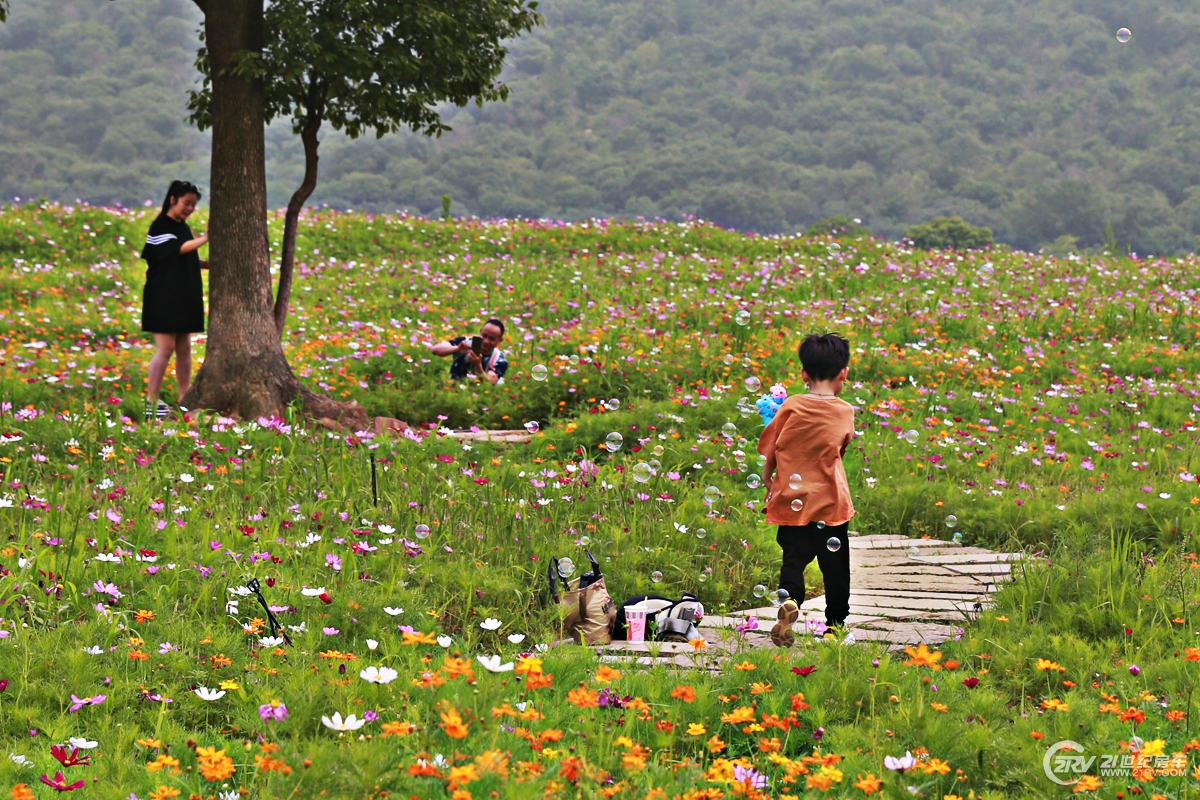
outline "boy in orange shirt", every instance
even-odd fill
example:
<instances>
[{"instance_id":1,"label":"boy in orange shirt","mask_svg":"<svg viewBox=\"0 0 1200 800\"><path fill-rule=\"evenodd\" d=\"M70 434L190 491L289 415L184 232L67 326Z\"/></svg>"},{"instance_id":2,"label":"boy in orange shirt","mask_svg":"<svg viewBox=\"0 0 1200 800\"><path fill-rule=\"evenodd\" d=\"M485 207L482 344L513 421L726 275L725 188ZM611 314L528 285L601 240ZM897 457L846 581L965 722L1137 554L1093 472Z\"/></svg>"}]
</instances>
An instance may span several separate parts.
<instances>
[{"instance_id":1,"label":"boy in orange shirt","mask_svg":"<svg viewBox=\"0 0 1200 800\"><path fill-rule=\"evenodd\" d=\"M779 621L770 633L776 645L789 646L795 641L792 626L800 617L799 605L805 598L804 568L816 557L825 582L827 627L843 627L849 612L850 576L848 523L855 514L842 458L854 436L854 407L837 398L847 380L850 357L849 342L835 334L808 335L798 349L808 393L789 396L760 437L758 452L766 458L761 479L767 487L767 523L779 526L777 540L783 552L780 586L790 594L779 610Z\"/></svg>"}]
</instances>

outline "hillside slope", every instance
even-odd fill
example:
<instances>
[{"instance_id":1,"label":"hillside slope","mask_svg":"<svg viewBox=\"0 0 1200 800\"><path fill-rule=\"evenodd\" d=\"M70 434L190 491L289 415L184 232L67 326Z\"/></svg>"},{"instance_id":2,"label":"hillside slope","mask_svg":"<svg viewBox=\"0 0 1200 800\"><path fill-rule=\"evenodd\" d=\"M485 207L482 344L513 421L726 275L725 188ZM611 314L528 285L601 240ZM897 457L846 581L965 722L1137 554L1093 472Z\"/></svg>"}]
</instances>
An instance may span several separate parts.
<instances>
[{"instance_id":1,"label":"hillside slope","mask_svg":"<svg viewBox=\"0 0 1200 800\"><path fill-rule=\"evenodd\" d=\"M1200 10L1185 0L1118 3L1105 0L550 0L542 5L548 24L514 46L509 104L448 111L456 132L436 142L409 135L351 142L327 134L316 202L361 208L434 210L451 193L456 213L517 216L702 215L727 226L764 231L791 230L833 213L856 215L878 232L897 236L908 225L947 212L993 228L999 239L1032 248L1070 234L1083 246L1100 243L1109 224L1117 244L1143 253L1191 250L1200 231L1200 116L1195 100L1200 74ZM158 165L202 158L205 140L182 126L183 90L194 80L187 43L191 5L180 0L126 0L103 4L72 0L18 0L11 24L0 33L0 191L137 200L166 173ZM282 203L300 176L299 148L285 125L268 131L272 203ZM72 62L71 36L85 36L101 53ZM62 96L84 105L81 115L61 120L56 109ZM1133 29L1133 40L1121 45L1114 36L1121 25ZM116 112L88 112L98 96ZM100 118L107 124L80 127L75 120ZM44 20L31 35L29 16Z\"/></svg>"}]
</instances>

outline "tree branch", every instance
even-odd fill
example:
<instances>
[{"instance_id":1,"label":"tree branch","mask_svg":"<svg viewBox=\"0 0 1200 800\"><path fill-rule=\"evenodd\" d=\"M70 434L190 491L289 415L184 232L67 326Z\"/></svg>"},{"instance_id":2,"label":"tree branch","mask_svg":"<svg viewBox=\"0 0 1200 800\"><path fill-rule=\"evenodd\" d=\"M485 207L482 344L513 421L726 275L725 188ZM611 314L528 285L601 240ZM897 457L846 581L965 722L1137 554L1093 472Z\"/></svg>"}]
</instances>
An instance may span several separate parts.
<instances>
[{"instance_id":1,"label":"tree branch","mask_svg":"<svg viewBox=\"0 0 1200 800\"><path fill-rule=\"evenodd\" d=\"M305 202L315 190L318 174L318 133L323 121L325 101L323 84L315 81L311 87L306 112L306 122L301 134L305 155L305 173L301 184L291 197L286 211L284 232L281 251L279 286L274 307L274 318L277 331L281 338L288 313L293 274L294 256L299 214Z\"/></svg>"},{"instance_id":2,"label":"tree branch","mask_svg":"<svg viewBox=\"0 0 1200 800\"><path fill-rule=\"evenodd\" d=\"M197 5L201 12L207 15L208 9L208 0L193 0L194 4Z\"/></svg>"}]
</instances>

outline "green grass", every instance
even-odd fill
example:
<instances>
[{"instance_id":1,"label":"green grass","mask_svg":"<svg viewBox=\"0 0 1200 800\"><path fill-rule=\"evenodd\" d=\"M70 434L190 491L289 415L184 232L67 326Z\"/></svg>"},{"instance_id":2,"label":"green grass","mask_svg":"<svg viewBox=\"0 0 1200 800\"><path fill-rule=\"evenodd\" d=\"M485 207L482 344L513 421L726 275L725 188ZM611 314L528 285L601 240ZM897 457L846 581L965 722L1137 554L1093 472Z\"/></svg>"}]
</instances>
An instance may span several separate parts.
<instances>
[{"instance_id":1,"label":"green grass","mask_svg":"<svg viewBox=\"0 0 1200 800\"><path fill-rule=\"evenodd\" d=\"M49 746L77 735L98 742L89 765L64 770L85 796L144 799L163 787L203 797L243 788L254 797L451 797L450 782L473 796L696 797L699 790L737 794L722 772L733 758L768 775L767 795L860 796L859 775L883 777L884 796L1064 796L1041 770L1047 745L1068 737L1095 755L1115 752L1135 734L1170 756L1192 741L1194 607L1200 599L1195 563L1195 444L1195 260L1074 262L1004 253L909 253L884 242L845 241L833 256L826 240L751 238L703 226L590 227L325 215L304 220L287 355L309 384L423 426L420 441L334 434L290 420L139 423L148 347L139 331L140 266L129 253L149 222L144 214L51 206L0 212L0 311L8 326L0 366L3 531L0 739L31 766L0 762L0 781L54 795L37 777L54 771ZM777 576L778 551L760 513L761 493L745 487L761 422L737 411L747 376L800 391L795 347L802 332L830 325L849 335L855 356L844 398L858 405L861 437L847 457L860 532L947 538L961 530L967 543L1042 553L942 655L958 669L932 671L875 647L814 643L788 651L749 650L713 673L621 670L621 678L602 686L592 650L533 647L558 639L557 617L540 592L549 557L567 556L584 566L583 541L603 562L612 596L696 591L713 614L753 607L752 587ZM509 321L510 376L500 387L454 387L424 347L494 313ZM536 418L543 429L528 446L470 445L436 434L438 426L516 427ZM260 645L262 608L228 592L255 576L293 638L292 647ZM512 672L491 674L474 656L536 652L553 685L534 689ZM1097 796L1190 793L1195 782L1163 775L1151 783L1105 776ZM580 684L642 699L649 710L576 707L567 697ZM886 771L882 760L910 750L948 763L948 774ZM207 782L192 747L224 749L237 769L231 778ZM752 729L720 718L752 704L757 724L794 713L799 727ZM378 718L340 737L320 717L372 711ZM450 644L405 644L397 625L451 638ZM368 665L397 669L397 680L378 686L358 677ZM452 708L469 724L466 737L453 739L441 725ZM526 702L545 718L493 716L493 710ZM660 460L651 482L633 480L633 463ZM278 699L288 718L266 723L257 710ZM237 683L210 703L191 690ZM456 653L474 667L474 680L453 676ZM625 447L611 456L599 444L619 430ZM378 506L370 495L370 454L378 463ZM70 714L71 696L108 698ZM414 732L385 738L385 723L403 723ZM821 774L812 752L841 757ZM696 689L691 704L670 694L678 684ZM547 382L529 378L534 363L551 367ZM261 756L282 759L289 771L264 769ZM147 770L164 753L180 767ZM726 421L737 424L737 442L719 435ZM711 507L702 498L708 485L723 493ZM300 590L325 587L330 604Z\"/></svg>"}]
</instances>

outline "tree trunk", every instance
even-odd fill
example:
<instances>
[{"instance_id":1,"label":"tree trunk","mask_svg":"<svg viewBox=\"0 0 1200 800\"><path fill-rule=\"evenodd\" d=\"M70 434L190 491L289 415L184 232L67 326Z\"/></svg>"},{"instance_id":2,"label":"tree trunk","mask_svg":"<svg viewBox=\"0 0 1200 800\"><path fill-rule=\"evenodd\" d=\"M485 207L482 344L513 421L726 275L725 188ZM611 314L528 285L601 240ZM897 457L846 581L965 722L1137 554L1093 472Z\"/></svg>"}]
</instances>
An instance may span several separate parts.
<instances>
[{"instance_id":1,"label":"tree trunk","mask_svg":"<svg viewBox=\"0 0 1200 800\"><path fill-rule=\"evenodd\" d=\"M206 358L182 404L187 409L205 408L249 420L262 416L283 416L286 406L301 395L305 413L318 419L325 417L353 427L366 427L366 412L355 404L346 405L302 389L285 358L273 313L267 223L264 127L264 93L261 81L234 72L241 62L262 52L264 31L263 0L205 0L205 35L212 68L212 138L210 215L210 308Z\"/></svg>"},{"instance_id":2,"label":"tree trunk","mask_svg":"<svg viewBox=\"0 0 1200 800\"><path fill-rule=\"evenodd\" d=\"M288 312L293 274L295 244L299 214L305 202L311 195L317 183L319 142L317 135L322 123L321 114L310 108L306 123L301 133L305 156L305 173L301 184L292 196L287 207L282 245L279 287L274 306L274 319L278 334L282 336Z\"/></svg>"}]
</instances>

